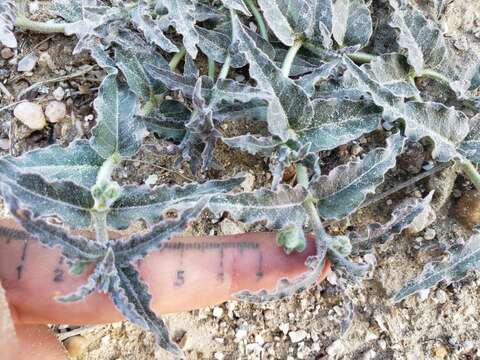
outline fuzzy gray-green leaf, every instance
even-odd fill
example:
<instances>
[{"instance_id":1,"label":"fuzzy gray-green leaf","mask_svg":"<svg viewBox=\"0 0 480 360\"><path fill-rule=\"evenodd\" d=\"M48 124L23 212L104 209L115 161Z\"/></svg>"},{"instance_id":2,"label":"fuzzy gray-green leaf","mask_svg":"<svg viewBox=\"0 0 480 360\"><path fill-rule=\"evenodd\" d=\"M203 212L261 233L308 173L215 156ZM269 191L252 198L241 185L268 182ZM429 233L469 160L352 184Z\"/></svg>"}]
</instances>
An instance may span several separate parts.
<instances>
[{"instance_id":1,"label":"fuzzy gray-green leaf","mask_svg":"<svg viewBox=\"0 0 480 360\"><path fill-rule=\"evenodd\" d=\"M135 117L138 105L138 100L134 93L117 83L117 76L114 74L109 74L103 81L100 87L98 96L94 102L94 107L97 113L97 124L92 130L91 146L105 159L116 153L124 156L131 156L136 153L146 133L145 125L142 121Z\"/></svg>"},{"instance_id":2,"label":"fuzzy gray-green leaf","mask_svg":"<svg viewBox=\"0 0 480 360\"><path fill-rule=\"evenodd\" d=\"M154 132L158 135L169 140L180 141L183 139L186 131L186 125L191 117L191 111L181 102L174 100L164 100L156 109L142 119L145 123L148 130Z\"/></svg>"},{"instance_id":3,"label":"fuzzy gray-green leaf","mask_svg":"<svg viewBox=\"0 0 480 360\"><path fill-rule=\"evenodd\" d=\"M430 205L433 195L433 191L423 199L410 199L405 203L398 207L392 212L391 219L385 224L374 223L369 225L365 234L351 233L349 235L355 253L361 253L369 251L373 248L374 245L380 245L392 240L397 235L401 233L406 228L412 224L417 218L430 209Z\"/></svg>"},{"instance_id":4,"label":"fuzzy gray-green leaf","mask_svg":"<svg viewBox=\"0 0 480 360\"><path fill-rule=\"evenodd\" d=\"M109 225L115 228L125 228L139 219L145 220L147 224L151 225L159 221L167 210L173 210L181 212L185 209L192 207L203 198L229 192L241 184L244 179L239 177L226 180L214 180L203 183L190 183L184 186L174 186L162 185L152 190L147 186L125 186L122 193L112 206L107 219Z\"/></svg>"},{"instance_id":5,"label":"fuzzy gray-green leaf","mask_svg":"<svg viewBox=\"0 0 480 360\"><path fill-rule=\"evenodd\" d=\"M381 184L384 180L385 173L396 165L396 157L402 152L405 138L397 134L387 139L387 146L384 148L378 148L368 153L364 158L359 161L354 161L345 165L341 165L332 170L328 175L323 175L318 178L311 184L310 188L312 195L319 199L317 205L319 213L324 219L340 219L348 215L357 209L365 199L367 194L375 192L376 187Z\"/></svg>"},{"instance_id":6,"label":"fuzzy gray-green leaf","mask_svg":"<svg viewBox=\"0 0 480 360\"><path fill-rule=\"evenodd\" d=\"M138 97L144 101L151 100L154 95L158 95L162 92L166 90L160 83L153 80L147 73L144 67L145 64L152 64L158 67L164 67L168 68L168 63L164 60L162 56L151 48L141 48L137 47L134 49L121 46L117 46L115 49L115 60L117 65L121 70L124 75L129 87Z\"/></svg>"},{"instance_id":7,"label":"fuzzy gray-green leaf","mask_svg":"<svg viewBox=\"0 0 480 360\"><path fill-rule=\"evenodd\" d=\"M113 302L119 311L130 321L144 329L152 332L159 346L177 356L182 354L178 347L170 340L167 327L163 321L150 309L151 295L149 294L147 285L142 280L138 272L133 265L125 265L127 266L117 267L118 275L112 281L111 297Z\"/></svg>"},{"instance_id":8,"label":"fuzzy gray-green leaf","mask_svg":"<svg viewBox=\"0 0 480 360\"><path fill-rule=\"evenodd\" d=\"M400 48L404 50L407 55L409 64L413 66L417 74L420 74L425 67L433 68L442 63L447 53L447 47L441 31L434 23L429 20L417 9L398 0L389 0L391 5L394 9L390 25L399 30L398 41Z\"/></svg>"},{"instance_id":9,"label":"fuzzy gray-green leaf","mask_svg":"<svg viewBox=\"0 0 480 360\"><path fill-rule=\"evenodd\" d=\"M351 73L357 81L359 88L371 95L375 104L384 108L383 116L389 121L400 119L405 123L405 135L415 141L425 138L430 138L433 142L434 146L432 153L433 158L443 162L449 161L452 158L457 155L456 148L463 140L467 136L469 129L468 119L464 113L457 110L453 107L449 108L442 104L431 102L404 102L403 97L397 97L388 89L382 86L369 75L365 69L359 67L349 59L345 57L344 62Z\"/></svg>"},{"instance_id":10,"label":"fuzzy gray-green leaf","mask_svg":"<svg viewBox=\"0 0 480 360\"><path fill-rule=\"evenodd\" d=\"M14 194L7 186L2 185L2 195L7 206L10 212L20 224L27 231L44 245L51 248L55 247L59 247L62 253L69 261L76 262L81 261L90 262L94 262L106 252L106 249L100 244L77 235L72 235L63 227L52 225L41 219L35 218L31 211L21 208L21 199Z\"/></svg>"},{"instance_id":11,"label":"fuzzy gray-green leaf","mask_svg":"<svg viewBox=\"0 0 480 360\"><path fill-rule=\"evenodd\" d=\"M50 180L69 180L83 186L89 188L95 184L97 172L105 160L95 152L87 140L75 140L68 147L64 148L57 144L28 152L19 157L6 156L2 159L11 163L26 172L39 174Z\"/></svg>"},{"instance_id":12,"label":"fuzzy gray-green leaf","mask_svg":"<svg viewBox=\"0 0 480 360\"><path fill-rule=\"evenodd\" d=\"M368 43L372 33L372 20L370 11L363 0L337 0L333 5L333 18L332 31L335 41L342 47L346 46L361 45L363 48Z\"/></svg>"},{"instance_id":13,"label":"fuzzy gray-green leaf","mask_svg":"<svg viewBox=\"0 0 480 360\"><path fill-rule=\"evenodd\" d=\"M0 0L0 43L7 47L12 48L17 48L17 42L13 30L15 24L16 16L16 10L15 1L11 0Z\"/></svg>"},{"instance_id":14,"label":"fuzzy gray-green leaf","mask_svg":"<svg viewBox=\"0 0 480 360\"><path fill-rule=\"evenodd\" d=\"M306 190L300 187L293 188L281 185L277 191L271 191L266 189L262 189L252 192L248 192L236 194L221 194L211 199L207 206L217 217L227 211L234 219L248 223L265 220L267 221L267 227L273 229L281 229L289 225L303 226L306 219L306 214L303 207L303 203L306 198L307 194Z\"/></svg>"},{"instance_id":15,"label":"fuzzy gray-green leaf","mask_svg":"<svg viewBox=\"0 0 480 360\"><path fill-rule=\"evenodd\" d=\"M76 228L81 227L85 227L90 225L90 210L94 205L94 201L88 189L69 181L57 181L47 182L41 175L30 173L24 173L22 169L15 166L9 161L4 159L0 159L0 182L8 186L14 196L18 198L25 206L32 210L35 216L58 216L69 225Z\"/></svg>"},{"instance_id":16,"label":"fuzzy gray-green leaf","mask_svg":"<svg viewBox=\"0 0 480 360\"><path fill-rule=\"evenodd\" d=\"M359 101L336 99L317 99L312 102L315 110L315 114L311 124L307 127L298 131L299 141L304 144L311 143L310 151L315 152L333 149L341 145L356 139L366 133L371 132L379 127L381 121L382 115L381 109L374 105Z\"/></svg>"},{"instance_id":17,"label":"fuzzy gray-green leaf","mask_svg":"<svg viewBox=\"0 0 480 360\"><path fill-rule=\"evenodd\" d=\"M313 26L314 14L309 0L259 0L258 3L263 12L263 14L267 23L279 40L287 46L292 46L296 38L298 38L304 35L310 36L313 32Z\"/></svg>"},{"instance_id":18,"label":"fuzzy gray-green leaf","mask_svg":"<svg viewBox=\"0 0 480 360\"><path fill-rule=\"evenodd\" d=\"M243 14L247 16L251 16L251 14L244 2L243 0L221 0L221 1L225 6L226 8L242 12Z\"/></svg>"},{"instance_id":19,"label":"fuzzy gray-green leaf","mask_svg":"<svg viewBox=\"0 0 480 360\"><path fill-rule=\"evenodd\" d=\"M279 68L270 60L266 54L256 47L254 42L243 28L237 17L233 18L234 38L240 51L244 53L248 61L250 74L257 82L259 88L271 94L267 115L267 119L270 132L284 139L288 137L288 130L290 126L293 128L300 128L310 121L313 116L313 107L306 93L292 80L284 76Z\"/></svg>"},{"instance_id":20,"label":"fuzzy gray-green leaf","mask_svg":"<svg viewBox=\"0 0 480 360\"><path fill-rule=\"evenodd\" d=\"M393 301L398 302L409 296L414 294L422 290L427 290L433 287L443 280L448 284L460 280L466 276L470 271L478 269L480 265L480 234L476 231L464 245L458 245L453 247L448 250L449 255L449 259L441 262L435 262L427 264L419 277L410 281L394 296Z\"/></svg>"},{"instance_id":21,"label":"fuzzy gray-green leaf","mask_svg":"<svg viewBox=\"0 0 480 360\"><path fill-rule=\"evenodd\" d=\"M167 17L169 22L183 38L183 43L188 53L194 58L196 58L198 51L196 47L200 40L195 28L196 19L195 18L195 1L191 0L161 0L160 5L168 9L168 14L163 16Z\"/></svg>"}]
</instances>

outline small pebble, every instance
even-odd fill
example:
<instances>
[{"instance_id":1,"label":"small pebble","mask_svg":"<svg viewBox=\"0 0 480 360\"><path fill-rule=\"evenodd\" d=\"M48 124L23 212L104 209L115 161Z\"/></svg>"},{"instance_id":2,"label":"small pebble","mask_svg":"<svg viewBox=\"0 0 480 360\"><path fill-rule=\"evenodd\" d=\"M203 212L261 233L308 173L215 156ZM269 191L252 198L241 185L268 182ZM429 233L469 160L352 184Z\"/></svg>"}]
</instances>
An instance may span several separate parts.
<instances>
[{"instance_id":1,"label":"small pebble","mask_svg":"<svg viewBox=\"0 0 480 360\"><path fill-rule=\"evenodd\" d=\"M236 341L240 341L241 340L247 336L247 331L244 329L237 329L236 333L235 334L235 339Z\"/></svg>"},{"instance_id":2,"label":"small pebble","mask_svg":"<svg viewBox=\"0 0 480 360\"><path fill-rule=\"evenodd\" d=\"M34 53L30 53L19 61L17 66L17 70L20 72L28 72L32 71L37 63L38 59L38 58Z\"/></svg>"},{"instance_id":3,"label":"small pebble","mask_svg":"<svg viewBox=\"0 0 480 360\"><path fill-rule=\"evenodd\" d=\"M247 173L246 175L245 173L245 179L240 186L242 187L242 189L246 192L250 192L253 190L253 186L255 181L255 176L252 174L251 173Z\"/></svg>"},{"instance_id":4,"label":"small pebble","mask_svg":"<svg viewBox=\"0 0 480 360\"><path fill-rule=\"evenodd\" d=\"M282 323L279 327L280 330L286 335L288 333L289 329L289 324L287 323Z\"/></svg>"},{"instance_id":5,"label":"small pebble","mask_svg":"<svg viewBox=\"0 0 480 360\"><path fill-rule=\"evenodd\" d=\"M66 349L71 357L77 357L83 354L86 349L88 346L88 342L83 336L77 335L79 336L74 336L67 339L63 342L64 345Z\"/></svg>"},{"instance_id":6,"label":"small pebble","mask_svg":"<svg viewBox=\"0 0 480 360\"><path fill-rule=\"evenodd\" d=\"M260 335L256 335L255 337L255 341L258 345L262 346L265 342L264 338Z\"/></svg>"},{"instance_id":7,"label":"small pebble","mask_svg":"<svg viewBox=\"0 0 480 360\"><path fill-rule=\"evenodd\" d=\"M41 130L46 126L46 122L44 114L41 106L35 103L29 102L24 102L17 105L14 110L14 116L25 125L32 130Z\"/></svg>"},{"instance_id":8,"label":"small pebble","mask_svg":"<svg viewBox=\"0 0 480 360\"><path fill-rule=\"evenodd\" d=\"M63 88L62 87L58 87L54 90L53 94L54 98L58 101L64 100L63 99L65 95L65 92Z\"/></svg>"},{"instance_id":9,"label":"small pebble","mask_svg":"<svg viewBox=\"0 0 480 360\"><path fill-rule=\"evenodd\" d=\"M222 360L226 357L225 356L222 352L215 352L214 355L214 359L217 360Z\"/></svg>"},{"instance_id":10,"label":"small pebble","mask_svg":"<svg viewBox=\"0 0 480 360\"><path fill-rule=\"evenodd\" d=\"M438 289L435 293L434 297L434 301L440 304L443 304L447 302L448 300L448 295L444 290L440 289Z\"/></svg>"},{"instance_id":11,"label":"small pebble","mask_svg":"<svg viewBox=\"0 0 480 360\"><path fill-rule=\"evenodd\" d=\"M343 353L345 351L345 347L342 341L340 340L335 340L331 345L327 347L326 351L328 355L332 356L332 357Z\"/></svg>"},{"instance_id":12,"label":"small pebble","mask_svg":"<svg viewBox=\"0 0 480 360\"><path fill-rule=\"evenodd\" d=\"M0 149L5 150L9 150L10 148L10 141L9 139L1 138L0 141Z\"/></svg>"},{"instance_id":13,"label":"small pebble","mask_svg":"<svg viewBox=\"0 0 480 360\"><path fill-rule=\"evenodd\" d=\"M302 330L297 330L299 331L293 331L288 333L289 336L292 343L297 343L305 339L306 336L308 335L306 331Z\"/></svg>"},{"instance_id":14,"label":"small pebble","mask_svg":"<svg viewBox=\"0 0 480 360\"><path fill-rule=\"evenodd\" d=\"M6 47L2 49L0 53L1 58L7 60L11 58L15 55L15 52L11 49L7 47Z\"/></svg>"},{"instance_id":15,"label":"small pebble","mask_svg":"<svg viewBox=\"0 0 480 360\"><path fill-rule=\"evenodd\" d=\"M245 232L245 229L233 221L227 218L223 220L222 220L220 224L220 228L221 230L224 235L233 235L243 233Z\"/></svg>"},{"instance_id":16,"label":"small pebble","mask_svg":"<svg viewBox=\"0 0 480 360\"><path fill-rule=\"evenodd\" d=\"M434 229L430 228L428 228L425 232L423 236L425 240L433 240L436 236L436 231Z\"/></svg>"},{"instance_id":17,"label":"small pebble","mask_svg":"<svg viewBox=\"0 0 480 360\"><path fill-rule=\"evenodd\" d=\"M363 152L363 148L360 145L356 144L352 147L351 152L351 153L353 156L357 156Z\"/></svg>"},{"instance_id":18,"label":"small pebble","mask_svg":"<svg viewBox=\"0 0 480 360\"><path fill-rule=\"evenodd\" d=\"M442 344L438 344L434 346L433 350L433 354L436 359L444 359L447 357L448 353L448 351L446 347Z\"/></svg>"},{"instance_id":19,"label":"small pebble","mask_svg":"<svg viewBox=\"0 0 480 360\"><path fill-rule=\"evenodd\" d=\"M222 317L224 312L222 308L220 307L214 307L214 308L212 312L213 316L217 318L221 318Z\"/></svg>"},{"instance_id":20,"label":"small pebble","mask_svg":"<svg viewBox=\"0 0 480 360\"><path fill-rule=\"evenodd\" d=\"M156 184L158 180L158 176L155 174L150 174L145 181L145 184L149 186L152 186Z\"/></svg>"},{"instance_id":21,"label":"small pebble","mask_svg":"<svg viewBox=\"0 0 480 360\"><path fill-rule=\"evenodd\" d=\"M54 123L56 123L65 118L66 114L66 106L64 103L57 101L52 101L47 104L45 111L45 114L49 122Z\"/></svg>"}]
</instances>

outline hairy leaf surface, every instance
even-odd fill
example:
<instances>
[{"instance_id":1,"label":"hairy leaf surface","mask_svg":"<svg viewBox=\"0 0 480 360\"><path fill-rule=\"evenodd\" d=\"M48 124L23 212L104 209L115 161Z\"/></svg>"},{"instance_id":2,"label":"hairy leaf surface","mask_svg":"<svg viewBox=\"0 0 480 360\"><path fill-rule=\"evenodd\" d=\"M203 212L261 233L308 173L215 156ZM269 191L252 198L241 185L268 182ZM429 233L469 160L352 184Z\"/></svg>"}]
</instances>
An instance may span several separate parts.
<instances>
[{"instance_id":1,"label":"hairy leaf surface","mask_svg":"<svg viewBox=\"0 0 480 360\"><path fill-rule=\"evenodd\" d=\"M191 119L191 111L181 102L174 100L164 100L158 107L147 116L141 118L145 123L148 130L154 132L164 138L176 141L181 141L185 135L187 122Z\"/></svg>"},{"instance_id":2,"label":"hairy leaf surface","mask_svg":"<svg viewBox=\"0 0 480 360\"><path fill-rule=\"evenodd\" d=\"M49 180L69 180L79 185L89 188L95 184L97 172L105 160L99 155L95 151L87 140L76 140L65 148L58 145L52 145L45 148L37 149L26 153L19 157L6 156L2 159L11 163L18 168L29 173L37 173Z\"/></svg>"},{"instance_id":3,"label":"hairy leaf surface","mask_svg":"<svg viewBox=\"0 0 480 360\"><path fill-rule=\"evenodd\" d=\"M390 221L384 224L375 223L368 225L367 230L365 234L351 233L349 235L355 253L361 253L369 251L373 248L374 245L380 245L392 240L397 235L410 225L429 208L434 193L432 192L421 200L415 199L411 199L395 209L392 213Z\"/></svg>"},{"instance_id":4,"label":"hairy leaf surface","mask_svg":"<svg viewBox=\"0 0 480 360\"><path fill-rule=\"evenodd\" d=\"M112 286L111 297L113 302L119 311L130 321L148 331L154 334L157 344L166 350L178 356L182 354L176 345L170 340L167 327L163 321L150 309L151 295L149 294L147 285L142 280L138 272L132 264L127 266L117 267L118 277L114 278Z\"/></svg>"},{"instance_id":5,"label":"hairy leaf surface","mask_svg":"<svg viewBox=\"0 0 480 360\"><path fill-rule=\"evenodd\" d=\"M152 225L159 221L166 211L173 210L179 212L192 207L203 198L208 197L213 197L219 194L229 192L241 184L244 178L239 177L226 180L214 180L203 183L190 183L184 186L174 186L162 185L152 190L147 186L125 186L119 198L114 202L108 215L108 224L113 227L118 228L125 228L139 219L145 220L147 224Z\"/></svg>"},{"instance_id":6,"label":"hairy leaf surface","mask_svg":"<svg viewBox=\"0 0 480 360\"><path fill-rule=\"evenodd\" d=\"M257 80L258 87L270 93L271 95L267 112L267 119L270 132L284 139L288 137L288 130L290 126L295 129L301 127L310 121L313 116L313 107L306 93L290 79L284 76L279 68L270 60L266 54L256 47L254 42L246 32L236 16L233 20L234 32L238 47L245 55L249 64L250 75Z\"/></svg>"},{"instance_id":7,"label":"hairy leaf surface","mask_svg":"<svg viewBox=\"0 0 480 360\"><path fill-rule=\"evenodd\" d=\"M319 199L317 206L320 215L326 219L340 219L346 216L355 210L365 200L367 193L373 193L376 187L382 183L386 172L394 167L396 163L396 156L402 152L405 138L397 134L387 139L387 144L386 148L378 148L370 152L361 161L354 161L347 164L339 166L334 169L327 175L323 175L311 183L311 191L314 196Z\"/></svg>"},{"instance_id":8,"label":"hairy leaf surface","mask_svg":"<svg viewBox=\"0 0 480 360\"><path fill-rule=\"evenodd\" d=\"M317 99L312 102L315 110L315 114L311 124L307 127L298 131L299 141L304 144L311 143L310 151L315 152L333 149L341 145L349 142L361 136L378 128L382 117L381 109L373 105L360 101L356 101L336 99Z\"/></svg>"},{"instance_id":9,"label":"hairy leaf surface","mask_svg":"<svg viewBox=\"0 0 480 360\"><path fill-rule=\"evenodd\" d=\"M7 47L12 48L17 48L17 42L13 30L15 24L16 16L16 10L15 1L11 0L0 0L0 43Z\"/></svg>"},{"instance_id":10,"label":"hairy leaf surface","mask_svg":"<svg viewBox=\"0 0 480 360\"><path fill-rule=\"evenodd\" d=\"M124 87L118 85L116 74L109 74L103 81L100 87L98 96L94 102L94 107L98 115L97 124L92 130L91 145L102 157L107 158L116 153L125 156L132 156L137 151L146 132L145 126L143 122L135 117L138 105L138 100L134 93Z\"/></svg>"},{"instance_id":11,"label":"hairy leaf surface","mask_svg":"<svg viewBox=\"0 0 480 360\"><path fill-rule=\"evenodd\" d=\"M247 16L251 16L251 14L247 7L243 1L244 0L221 0L224 5L229 9L230 9L242 12L243 14Z\"/></svg>"},{"instance_id":12,"label":"hairy leaf surface","mask_svg":"<svg viewBox=\"0 0 480 360\"><path fill-rule=\"evenodd\" d=\"M273 191L262 189L252 192L248 192L236 194L221 194L211 199L208 204L208 207L217 217L227 211L234 219L248 223L265 220L267 221L267 227L273 229L280 229L284 228L288 225L303 226L306 219L306 215L303 207L303 203L308 193L303 188L299 187L292 188L287 186L280 186L277 191Z\"/></svg>"},{"instance_id":13,"label":"hairy leaf surface","mask_svg":"<svg viewBox=\"0 0 480 360\"><path fill-rule=\"evenodd\" d=\"M416 279L410 281L394 296L393 301L398 302L422 290L426 290L432 288L440 282L444 281L448 284L461 280L471 271L479 268L480 264L480 234L476 231L464 245L458 245L453 247L448 250L449 256L449 260L438 262L433 262L426 265L421 275Z\"/></svg>"},{"instance_id":14,"label":"hairy leaf surface","mask_svg":"<svg viewBox=\"0 0 480 360\"><path fill-rule=\"evenodd\" d=\"M287 46L292 46L296 38L298 38L304 35L310 36L313 32L314 13L309 0L259 0L258 3L269 26L280 41Z\"/></svg>"},{"instance_id":15,"label":"hairy leaf surface","mask_svg":"<svg viewBox=\"0 0 480 360\"><path fill-rule=\"evenodd\" d=\"M442 63L447 53L447 49L446 44L440 29L433 23L425 18L421 11L398 0L389 0L391 5L394 9L390 25L395 28L399 29L398 41L400 48L404 50L407 55L409 64L414 68L418 75L426 68L433 68Z\"/></svg>"},{"instance_id":16,"label":"hairy leaf surface","mask_svg":"<svg viewBox=\"0 0 480 360\"><path fill-rule=\"evenodd\" d=\"M432 152L432 156L439 161L445 162L448 161L457 154L456 148L468 134L469 130L468 119L464 113L456 110L453 107L449 108L442 104L431 102L410 102L404 103L402 97L397 97L389 90L381 85L370 77L366 71L355 64L349 59L345 57L344 62L349 70L356 79L360 88L371 95L375 103L384 108L384 117L391 121L401 119L405 125L405 135L415 141L419 140L426 137L432 140L434 145Z\"/></svg>"},{"instance_id":17,"label":"hairy leaf surface","mask_svg":"<svg viewBox=\"0 0 480 360\"><path fill-rule=\"evenodd\" d=\"M49 182L40 175L29 173L24 173L21 168L15 166L7 160L0 158L0 182L8 186L13 195L33 212L35 216L58 216L69 225L76 228L81 227L85 227L90 225L90 210L94 205L94 201L88 189L69 181L53 181Z\"/></svg>"},{"instance_id":18,"label":"hairy leaf surface","mask_svg":"<svg viewBox=\"0 0 480 360\"><path fill-rule=\"evenodd\" d=\"M364 0L337 0L333 5L333 18L332 31L335 41L341 46L348 46L359 45L363 47L367 44L372 34L372 20L370 11L363 1Z\"/></svg>"},{"instance_id":19,"label":"hairy leaf surface","mask_svg":"<svg viewBox=\"0 0 480 360\"><path fill-rule=\"evenodd\" d=\"M55 247L59 247L62 253L69 261L74 262L82 261L89 262L93 262L100 258L106 251L101 244L89 240L81 236L76 235L72 235L64 228L50 224L41 219L35 218L31 211L21 208L20 199L4 185L2 187L2 195L8 207L10 212L21 225L27 231L44 245L51 248Z\"/></svg>"}]
</instances>

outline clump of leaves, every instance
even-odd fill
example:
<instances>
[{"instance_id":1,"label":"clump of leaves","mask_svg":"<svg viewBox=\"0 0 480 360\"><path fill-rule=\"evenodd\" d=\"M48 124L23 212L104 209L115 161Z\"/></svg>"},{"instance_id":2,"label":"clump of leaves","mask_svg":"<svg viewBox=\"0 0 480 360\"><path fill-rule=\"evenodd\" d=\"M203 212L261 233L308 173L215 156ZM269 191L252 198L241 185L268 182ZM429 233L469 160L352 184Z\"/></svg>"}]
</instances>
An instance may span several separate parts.
<instances>
[{"instance_id":1,"label":"clump of leaves","mask_svg":"<svg viewBox=\"0 0 480 360\"><path fill-rule=\"evenodd\" d=\"M5 202L23 227L47 246L59 246L74 273L82 272L86 264L97 264L87 283L74 293L60 297L59 301L76 301L95 291L108 292L118 309L128 319L154 333L160 346L174 353L181 354L169 338L165 325L149 308L150 296L134 265L148 253L162 248L172 235L180 233L207 207L217 217L227 211L233 219L249 223L264 220L268 228L279 232L278 243L288 252L305 250L305 226L315 233L317 254L306 261L309 271L295 279L280 279L276 290L253 293L246 290L236 295L241 299L257 302L275 300L305 289L315 282L327 258L350 279L361 278L369 268L366 264L352 262L349 255L372 251L374 244L383 244L410 225L428 206L433 195L395 210L389 223L369 225L365 233L332 236L325 229L321 221L336 221L353 214L384 181L386 173L396 167L396 158L403 152L406 139L429 143L433 161L459 163L479 190L480 178L471 161L479 162L479 133L469 119L479 112L480 60L474 53L461 58L452 51L437 24L405 0L389 0L389 21L381 30L389 34L375 34L370 4L360 0L258 0L259 10L251 0L224 0L213 2L190 0L141 0L137 1L55 0L55 11L68 22L54 27L79 38L75 53L87 50L107 74L100 87L94 104L98 121L89 140L75 140L67 149L55 145L18 156L0 159L0 176ZM243 181L240 177L152 189L134 184L121 186L111 178L114 169L137 153L148 130L169 141L177 156L177 166L187 161L194 174L207 170L214 160L213 151L219 140L231 147L268 158L273 176L271 187L243 193L231 193ZM396 296L397 300L445 279L454 281L479 264L475 236L461 250L452 250L450 262L429 267L419 279L410 283ZM385 135L384 144L358 158L323 173L334 164L321 163L321 155L377 130ZM222 131L222 124L242 119L265 126L269 135L250 134L227 138ZM0 41L12 45L13 1L3 1L0 5L9 11L0 18ZM108 229L123 229L142 219L150 230L122 241L109 239ZM415 80L430 77L443 88L447 102L437 102L432 94L418 88ZM396 39L395 53L380 53L374 43L384 38ZM296 187L281 183L285 168L296 166ZM97 241L72 235L71 229L94 227ZM17 21L17 26L45 32L47 24ZM45 220L53 216L61 220L64 226L54 226ZM228 75L246 68L250 78ZM173 220L164 216L172 209L178 214ZM260 32L253 31L249 21L254 19ZM206 60L209 73L200 72ZM397 129L394 134L382 129ZM177 69L183 62L183 73Z\"/></svg>"}]
</instances>

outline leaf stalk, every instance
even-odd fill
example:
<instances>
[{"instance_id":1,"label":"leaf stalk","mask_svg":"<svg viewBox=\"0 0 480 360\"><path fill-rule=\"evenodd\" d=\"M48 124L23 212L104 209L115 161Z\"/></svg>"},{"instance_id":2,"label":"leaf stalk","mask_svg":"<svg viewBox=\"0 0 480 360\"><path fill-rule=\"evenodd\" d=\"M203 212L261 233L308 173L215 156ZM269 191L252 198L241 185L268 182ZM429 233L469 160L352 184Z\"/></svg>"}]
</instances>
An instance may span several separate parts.
<instances>
[{"instance_id":1,"label":"leaf stalk","mask_svg":"<svg viewBox=\"0 0 480 360\"><path fill-rule=\"evenodd\" d=\"M268 31L262 16L260 12L257 8L253 2L253 0L245 0L245 3L253 15L258 26L260 34L265 40L269 41Z\"/></svg>"},{"instance_id":2,"label":"leaf stalk","mask_svg":"<svg viewBox=\"0 0 480 360\"><path fill-rule=\"evenodd\" d=\"M282 72L285 77L288 77L295 58L295 57L302 46L304 42L300 39L298 39L294 41L294 44L289 48L282 65Z\"/></svg>"},{"instance_id":3,"label":"leaf stalk","mask_svg":"<svg viewBox=\"0 0 480 360\"><path fill-rule=\"evenodd\" d=\"M33 21L23 16L20 16L16 18L15 26L24 30L27 30L39 33L65 33L65 23L52 23Z\"/></svg>"},{"instance_id":4,"label":"leaf stalk","mask_svg":"<svg viewBox=\"0 0 480 360\"><path fill-rule=\"evenodd\" d=\"M170 69L173 71L176 69L180 62L186 54L186 49L183 47L180 51L175 54L170 61L169 64Z\"/></svg>"},{"instance_id":5,"label":"leaf stalk","mask_svg":"<svg viewBox=\"0 0 480 360\"><path fill-rule=\"evenodd\" d=\"M463 171L467 176L473 184L477 190L478 191L480 191L480 175L477 170L476 168L471 161L465 158L461 158L459 162L461 166Z\"/></svg>"}]
</instances>

